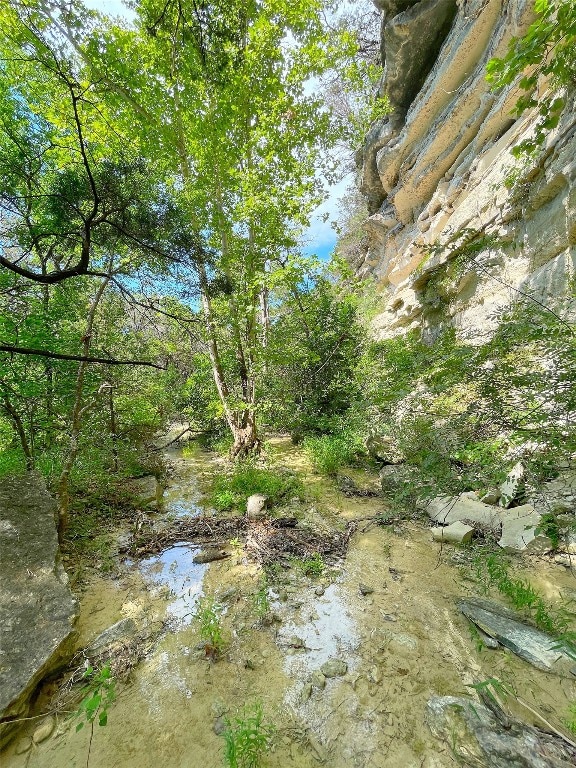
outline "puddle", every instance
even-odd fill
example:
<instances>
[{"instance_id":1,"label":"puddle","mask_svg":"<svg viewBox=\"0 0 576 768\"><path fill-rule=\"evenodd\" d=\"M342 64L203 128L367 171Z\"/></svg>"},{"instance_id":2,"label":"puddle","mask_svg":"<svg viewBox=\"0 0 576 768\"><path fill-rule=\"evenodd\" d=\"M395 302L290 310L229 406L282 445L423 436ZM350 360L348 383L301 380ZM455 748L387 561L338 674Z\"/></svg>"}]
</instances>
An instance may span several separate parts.
<instances>
[{"instance_id":1,"label":"puddle","mask_svg":"<svg viewBox=\"0 0 576 768\"><path fill-rule=\"evenodd\" d=\"M174 475L170 478L168 485L164 492L162 501L165 514L170 518L191 517L196 517L202 514L212 514L213 510L203 502L203 494L200 484L200 474L206 463L205 457L196 455L186 455L182 449L171 449L164 452L165 457L171 462L175 469Z\"/></svg>"},{"instance_id":2,"label":"puddle","mask_svg":"<svg viewBox=\"0 0 576 768\"><path fill-rule=\"evenodd\" d=\"M356 652L359 640L357 632L341 590L338 584L332 584L326 590L323 596L306 597L299 612L303 620L286 619L282 624L277 636L278 644L288 649L284 662L284 670L289 677L303 676L317 669L330 658L346 658L350 669L354 667L351 658ZM304 642L305 650L290 648L291 642L295 636ZM281 604L276 604L274 608L279 608Z\"/></svg>"},{"instance_id":3,"label":"puddle","mask_svg":"<svg viewBox=\"0 0 576 768\"><path fill-rule=\"evenodd\" d=\"M169 596L169 602L166 608L166 615L171 621L172 625L189 625L193 619L195 606L203 593L202 583L208 565L194 563L193 558L200 551L200 547L183 542L178 543L159 554L141 560L137 565L133 564L140 572L145 582L160 594L165 593Z\"/></svg>"}]
</instances>

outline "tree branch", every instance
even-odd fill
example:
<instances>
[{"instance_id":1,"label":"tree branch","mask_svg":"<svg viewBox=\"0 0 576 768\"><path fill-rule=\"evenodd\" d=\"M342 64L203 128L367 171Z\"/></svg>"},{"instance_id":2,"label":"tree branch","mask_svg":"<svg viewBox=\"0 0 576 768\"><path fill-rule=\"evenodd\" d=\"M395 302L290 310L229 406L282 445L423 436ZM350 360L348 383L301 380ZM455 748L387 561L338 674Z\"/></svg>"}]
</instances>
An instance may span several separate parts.
<instances>
[{"instance_id":1,"label":"tree branch","mask_svg":"<svg viewBox=\"0 0 576 768\"><path fill-rule=\"evenodd\" d=\"M0 343L0 352L5 352L15 354L28 355L46 357L54 359L76 361L109 365L126 365L154 367L160 370L166 370L166 367L149 361L129 360L120 360L113 358L107 358L89 357L81 355L74 355L58 353L49 351Z\"/></svg>"}]
</instances>

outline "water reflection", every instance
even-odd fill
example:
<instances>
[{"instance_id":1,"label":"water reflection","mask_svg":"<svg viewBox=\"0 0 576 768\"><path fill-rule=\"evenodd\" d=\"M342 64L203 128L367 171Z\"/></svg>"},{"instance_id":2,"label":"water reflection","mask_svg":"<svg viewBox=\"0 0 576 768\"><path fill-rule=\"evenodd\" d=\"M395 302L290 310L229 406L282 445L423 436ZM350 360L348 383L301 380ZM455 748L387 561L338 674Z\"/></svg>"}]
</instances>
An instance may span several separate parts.
<instances>
[{"instance_id":1,"label":"water reflection","mask_svg":"<svg viewBox=\"0 0 576 768\"><path fill-rule=\"evenodd\" d=\"M167 616L179 625L188 625L192 620L198 600L202 595L202 583L207 565L194 563L193 558L200 551L200 547L184 542L180 542L158 554L144 559L137 565L145 581L152 585L160 590L165 589L169 594L171 599L167 607Z\"/></svg>"}]
</instances>

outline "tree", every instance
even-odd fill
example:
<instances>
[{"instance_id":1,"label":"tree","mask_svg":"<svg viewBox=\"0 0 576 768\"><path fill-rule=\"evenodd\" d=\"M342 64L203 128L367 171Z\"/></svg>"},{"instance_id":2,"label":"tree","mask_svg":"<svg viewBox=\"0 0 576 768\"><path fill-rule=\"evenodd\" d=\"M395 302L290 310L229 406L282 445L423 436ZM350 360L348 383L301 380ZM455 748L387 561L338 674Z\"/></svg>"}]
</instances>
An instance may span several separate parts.
<instances>
[{"instance_id":1,"label":"tree","mask_svg":"<svg viewBox=\"0 0 576 768\"><path fill-rule=\"evenodd\" d=\"M104 90L78 56L73 56L66 38L43 12L44 4L28 0L12 0L0 9L0 206L0 266L24 278L50 286L80 275L103 276L107 254L113 252L122 257L114 268L116 273L126 273L145 258L175 258L178 254L173 242L167 243L167 225L174 213L151 160L146 159L126 134L120 133L106 102ZM91 18L83 9L81 19Z\"/></svg>"},{"instance_id":2,"label":"tree","mask_svg":"<svg viewBox=\"0 0 576 768\"><path fill-rule=\"evenodd\" d=\"M329 116L318 98L304 93L307 78L322 71L338 54L337 46L320 24L320 0L305 0L297 4L276 0L223 2L219 0L189 7L178 0L143 0L137 4L138 28L130 31L111 26L97 30L85 45L69 23L69 35L83 58L91 62L93 77L105 77L112 106L122 117L124 128L140 126L139 142L147 156L155 154L171 194L175 195L202 247L190 253L186 271L179 268L178 279L198 291L206 343L215 382L229 428L234 436L233 457L257 450L260 442L256 420L258 380L262 370L262 352L266 335L266 294L270 264L295 244L298 233L321 198L318 177L319 152L332 142ZM147 62L144 75L140 62Z\"/></svg>"}]
</instances>

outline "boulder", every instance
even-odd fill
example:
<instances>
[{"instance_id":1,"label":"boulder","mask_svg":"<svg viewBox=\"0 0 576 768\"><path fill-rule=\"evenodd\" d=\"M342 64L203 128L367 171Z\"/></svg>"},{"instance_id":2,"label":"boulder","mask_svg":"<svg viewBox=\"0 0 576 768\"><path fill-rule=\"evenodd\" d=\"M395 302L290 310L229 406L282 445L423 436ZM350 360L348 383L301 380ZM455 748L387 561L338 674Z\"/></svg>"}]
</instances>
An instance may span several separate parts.
<instances>
[{"instance_id":1,"label":"boulder","mask_svg":"<svg viewBox=\"0 0 576 768\"><path fill-rule=\"evenodd\" d=\"M451 496L441 496L431 500L424 508L431 519L439 524L448 525L455 522L464 520L473 522L496 529L501 523L500 510L487 504L482 503L474 492L467 492L455 497Z\"/></svg>"},{"instance_id":2,"label":"boulder","mask_svg":"<svg viewBox=\"0 0 576 768\"><path fill-rule=\"evenodd\" d=\"M576 763L576 751L566 743L555 737L519 722L508 719L507 723L502 723L493 712L476 701L461 697L446 696L429 699L425 719L432 733L450 747L459 763L476 768L568 768Z\"/></svg>"},{"instance_id":3,"label":"boulder","mask_svg":"<svg viewBox=\"0 0 576 768\"><path fill-rule=\"evenodd\" d=\"M537 668L547 672L552 672L569 677L570 669L573 664L569 657L556 647L557 641L551 636L520 621L514 612L495 602L478 598L459 601L458 605L462 613L486 634L495 639L502 645L523 659Z\"/></svg>"},{"instance_id":4,"label":"boulder","mask_svg":"<svg viewBox=\"0 0 576 768\"><path fill-rule=\"evenodd\" d=\"M67 577L61 563L56 530L57 505L47 491L43 479L37 474L31 473L24 476L2 480L0 484L0 516L3 522L0 529L0 719L21 718L27 716L30 699L42 680L62 668L71 657L76 637L74 626L78 611L78 604L70 590ZM8 722L0 723L0 748L11 739L18 725Z\"/></svg>"},{"instance_id":5,"label":"boulder","mask_svg":"<svg viewBox=\"0 0 576 768\"><path fill-rule=\"evenodd\" d=\"M247 500L247 505L246 514L249 519L263 519L266 515L266 509L268 498L261 494L253 494Z\"/></svg>"},{"instance_id":6,"label":"boulder","mask_svg":"<svg viewBox=\"0 0 576 768\"><path fill-rule=\"evenodd\" d=\"M501 515L502 523L502 534L498 543L505 551L513 553L523 552L532 553L543 553L553 549L553 544L547 536L537 531L543 516L535 510L533 506L527 504L503 511Z\"/></svg>"},{"instance_id":7,"label":"boulder","mask_svg":"<svg viewBox=\"0 0 576 768\"><path fill-rule=\"evenodd\" d=\"M443 541L454 544L466 544L470 542L474 533L474 528L460 521L457 521L445 527L436 527L432 529L433 540L443 542Z\"/></svg>"}]
</instances>

